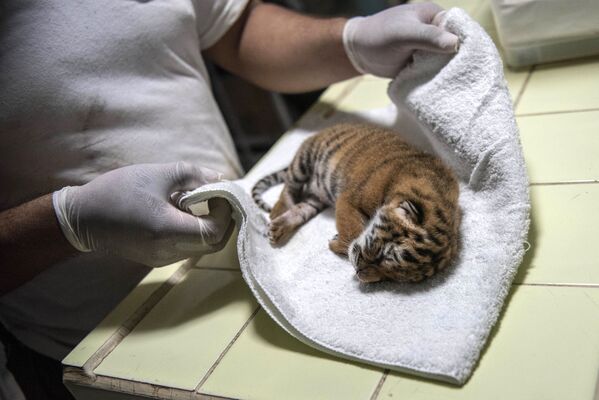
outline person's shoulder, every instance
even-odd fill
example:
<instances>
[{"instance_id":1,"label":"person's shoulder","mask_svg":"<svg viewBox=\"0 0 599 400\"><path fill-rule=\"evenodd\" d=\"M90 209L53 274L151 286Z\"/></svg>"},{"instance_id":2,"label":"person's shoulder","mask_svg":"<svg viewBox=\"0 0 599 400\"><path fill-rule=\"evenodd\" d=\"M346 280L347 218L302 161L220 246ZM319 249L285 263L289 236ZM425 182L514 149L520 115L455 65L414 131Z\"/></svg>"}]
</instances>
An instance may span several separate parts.
<instances>
[{"instance_id":1,"label":"person's shoulder","mask_svg":"<svg viewBox=\"0 0 599 400\"><path fill-rule=\"evenodd\" d=\"M210 47L216 43L232 26L239 18L248 5L250 0L195 0L194 5L196 8L196 14L199 38L202 50Z\"/></svg>"}]
</instances>

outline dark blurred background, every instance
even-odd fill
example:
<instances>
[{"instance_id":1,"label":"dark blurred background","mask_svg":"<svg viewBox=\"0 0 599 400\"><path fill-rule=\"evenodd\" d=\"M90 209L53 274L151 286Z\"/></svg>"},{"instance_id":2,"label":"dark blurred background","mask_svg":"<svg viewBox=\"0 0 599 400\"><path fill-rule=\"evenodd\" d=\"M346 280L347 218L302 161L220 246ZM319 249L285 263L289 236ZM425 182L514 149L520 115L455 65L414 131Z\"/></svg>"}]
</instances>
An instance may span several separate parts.
<instances>
[{"instance_id":1,"label":"dark blurred background","mask_svg":"<svg viewBox=\"0 0 599 400\"><path fill-rule=\"evenodd\" d=\"M220 106L237 148L238 153L244 169L248 171L274 143L317 99L323 90L303 94L285 95L260 89L236 77L213 65L208 65L216 99ZM373 14L385 8L405 2L400 0L281 0L277 1L265 1L304 13L325 16L343 16L368 15Z\"/></svg>"}]
</instances>

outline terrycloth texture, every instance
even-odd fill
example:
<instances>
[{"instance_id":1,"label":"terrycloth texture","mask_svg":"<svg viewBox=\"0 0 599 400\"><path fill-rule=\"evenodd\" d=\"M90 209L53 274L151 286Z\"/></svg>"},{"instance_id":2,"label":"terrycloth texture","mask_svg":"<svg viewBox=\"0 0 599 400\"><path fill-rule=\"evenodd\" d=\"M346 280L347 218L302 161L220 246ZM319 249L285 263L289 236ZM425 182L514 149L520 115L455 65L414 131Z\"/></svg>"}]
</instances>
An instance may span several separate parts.
<instances>
[{"instance_id":1,"label":"terrycloth texture","mask_svg":"<svg viewBox=\"0 0 599 400\"><path fill-rule=\"evenodd\" d=\"M446 28L460 36L461 48L455 56L416 53L412 66L402 72L389 86L389 94L397 106L356 116L336 114L330 119L308 119L270 152L260 168L236 184L225 182L201 188L186 196L183 205L215 196L224 196L233 204L241 224L238 240L238 252L244 277L265 310L288 332L308 344L330 353L380 366L459 384L464 383L471 374L491 329L496 321L523 253L529 222L528 182L510 99L503 77L501 61L491 41L482 29L461 10L452 8L444 17ZM400 284L394 283L362 284L355 278L353 266L329 251L327 242L336 232L332 210L327 210L301 228L283 248L272 248L265 237L266 217L253 203L247 192L256 180L265 174L287 165L302 141L315 130L333 123L357 119L369 121L396 128L410 141L441 156L456 172L460 180L460 205L463 211L461 230L461 249L457 265L421 284ZM266 200L273 202L279 190L267 192Z\"/></svg>"}]
</instances>

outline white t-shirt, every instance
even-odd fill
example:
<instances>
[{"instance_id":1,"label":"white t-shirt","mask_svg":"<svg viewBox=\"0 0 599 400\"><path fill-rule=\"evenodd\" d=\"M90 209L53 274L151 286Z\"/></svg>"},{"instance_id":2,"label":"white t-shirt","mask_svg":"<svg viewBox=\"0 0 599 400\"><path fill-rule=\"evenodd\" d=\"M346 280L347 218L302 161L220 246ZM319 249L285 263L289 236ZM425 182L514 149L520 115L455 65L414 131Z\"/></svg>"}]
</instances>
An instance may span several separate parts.
<instances>
[{"instance_id":1,"label":"white t-shirt","mask_svg":"<svg viewBox=\"0 0 599 400\"><path fill-rule=\"evenodd\" d=\"M225 177L234 178L243 173L231 139L212 93L201 51L213 45L233 24L246 6L248 0L155 0L151 1L95 0L3 0L0 42L0 210L10 208L68 185L82 184L110 170L130 164L186 160L223 172ZM147 267L99 254L85 253L52 266L24 285L0 298L0 320L17 338L36 351L60 360L149 272Z\"/></svg>"}]
</instances>

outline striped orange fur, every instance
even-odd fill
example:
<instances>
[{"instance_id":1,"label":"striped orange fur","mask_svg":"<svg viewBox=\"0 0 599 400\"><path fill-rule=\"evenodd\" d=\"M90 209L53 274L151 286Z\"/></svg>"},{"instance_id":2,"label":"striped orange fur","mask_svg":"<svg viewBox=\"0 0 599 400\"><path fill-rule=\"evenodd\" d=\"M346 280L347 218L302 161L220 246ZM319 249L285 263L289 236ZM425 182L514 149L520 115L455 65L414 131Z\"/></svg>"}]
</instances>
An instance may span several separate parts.
<instances>
[{"instance_id":1,"label":"striped orange fur","mask_svg":"<svg viewBox=\"0 0 599 400\"><path fill-rule=\"evenodd\" d=\"M409 145L395 132L375 126L360 124L340 124L324 130L307 139L300 148L288 168L265 177L256 184L252 192L256 204L269 211L260 195L269 187L284 180L285 185L279 199L270 212L269 238L272 244L281 244L299 227L328 206L334 206L338 233L329 243L330 250L348 258L356 269L357 277L364 282L374 282L385 279L403 282L419 282L448 266L457 255L460 214L458 203L459 188L454 173L436 157L423 152Z\"/></svg>"}]
</instances>

